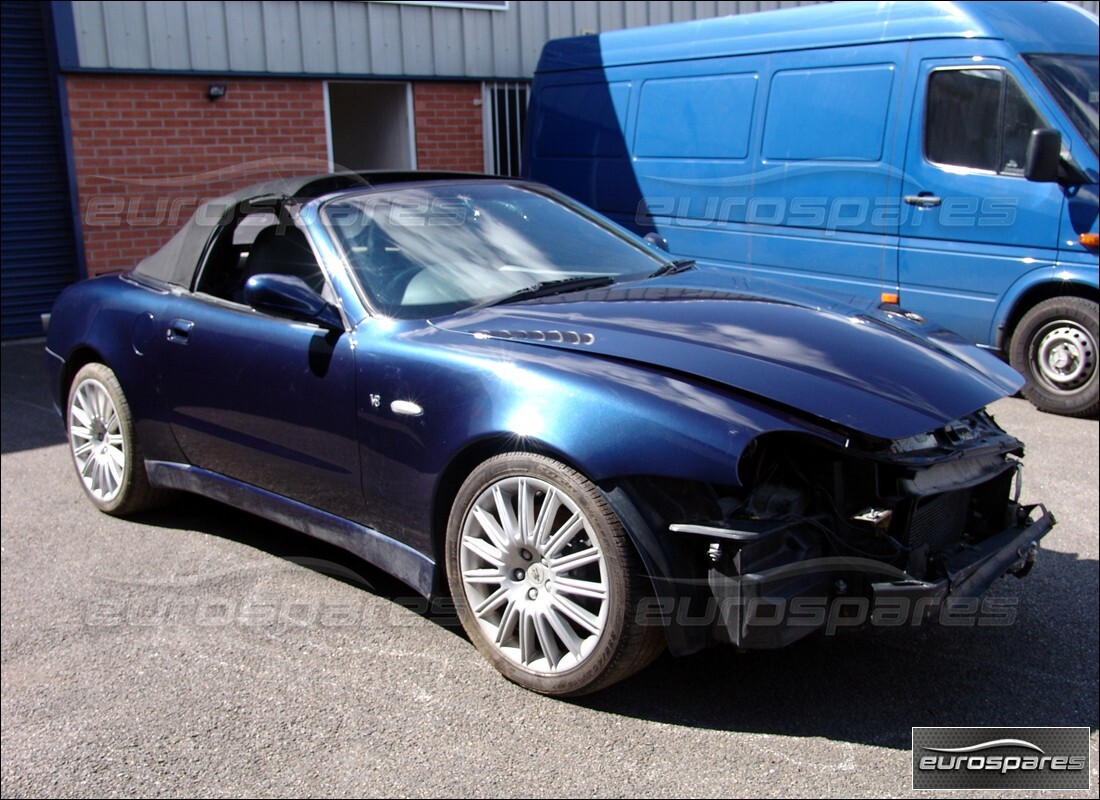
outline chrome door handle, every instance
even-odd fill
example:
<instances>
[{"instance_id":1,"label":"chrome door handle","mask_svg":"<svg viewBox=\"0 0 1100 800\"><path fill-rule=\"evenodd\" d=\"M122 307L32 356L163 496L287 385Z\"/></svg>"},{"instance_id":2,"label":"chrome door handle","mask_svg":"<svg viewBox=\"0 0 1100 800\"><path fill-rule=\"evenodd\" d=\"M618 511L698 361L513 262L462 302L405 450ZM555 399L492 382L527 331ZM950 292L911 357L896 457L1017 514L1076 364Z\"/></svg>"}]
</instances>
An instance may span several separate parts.
<instances>
[{"instance_id":1,"label":"chrome door handle","mask_svg":"<svg viewBox=\"0 0 1100 800\"><path fill-rule=\"evenodd\" d=\"M922 208L930 208L939 206L943 200L939 197L935 196L930 193L921 193L917 195L905 195L904 198L905 203Z\"/></svg>"}]
</instances>

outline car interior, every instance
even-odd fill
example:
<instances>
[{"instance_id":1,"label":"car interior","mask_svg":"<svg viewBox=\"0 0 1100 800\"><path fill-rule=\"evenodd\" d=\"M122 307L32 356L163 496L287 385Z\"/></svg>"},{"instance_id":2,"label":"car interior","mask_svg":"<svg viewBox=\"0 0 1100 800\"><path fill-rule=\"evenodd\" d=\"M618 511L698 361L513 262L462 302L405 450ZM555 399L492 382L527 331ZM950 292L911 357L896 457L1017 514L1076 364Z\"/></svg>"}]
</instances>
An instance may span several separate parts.
<instances>
[{"instance_id":1,"label":"car interior","mask_svg":"<svg viewBox=\"0 0 1100 800\"><path fill-rule=\"evenodd\" d=\"M244 216L234 225L226 226L212 245L194 291L235 303L244 304L244 285L251 276L262 274L276 274L298 277L324 297L328 291L324 276L303 231L290 223L280 221L272 212Z\"/></svg>"}]
</instances>

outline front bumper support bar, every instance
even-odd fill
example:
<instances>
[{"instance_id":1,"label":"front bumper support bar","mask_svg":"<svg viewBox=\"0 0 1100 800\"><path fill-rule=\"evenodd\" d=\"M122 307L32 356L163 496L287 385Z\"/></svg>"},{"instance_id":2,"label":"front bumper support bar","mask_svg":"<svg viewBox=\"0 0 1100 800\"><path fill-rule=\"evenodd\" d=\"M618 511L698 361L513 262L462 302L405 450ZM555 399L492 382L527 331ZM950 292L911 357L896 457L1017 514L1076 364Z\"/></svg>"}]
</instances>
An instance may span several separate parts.
<instances>
[{"instance_id":1,"label":"front bumper support bar","mask_svg":"<svg viewBox=\"0 0 1100 800\"><path fill-rule=\"evenodd\" d=\"M929 613L934 611L948 598L976 598L982 595L995 580L1009 573L1021 578L1029 572L1035 560L1039 542L1055 525L1055 517L1040 504L1019 508L1020 523L948 559L945 564L947 576L935 582L906 580L872 583L873 605L878 606L884 601L904 597L914 602L923 597L933 602L920 604ZM1038 509L1039 517L1032 519Z\"/></svg>"}]
</instances>

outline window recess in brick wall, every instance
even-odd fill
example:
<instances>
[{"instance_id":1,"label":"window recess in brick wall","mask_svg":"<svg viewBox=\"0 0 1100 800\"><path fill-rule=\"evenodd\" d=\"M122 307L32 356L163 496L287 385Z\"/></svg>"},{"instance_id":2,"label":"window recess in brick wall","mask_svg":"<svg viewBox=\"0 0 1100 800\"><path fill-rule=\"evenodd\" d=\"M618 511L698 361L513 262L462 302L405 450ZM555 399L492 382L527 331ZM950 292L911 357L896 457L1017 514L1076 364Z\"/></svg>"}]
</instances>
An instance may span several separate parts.
<instances>
[{"instance_id":1,"label":"window recess in brick wall","mask_svg":"<svg viewBox=\"0 0 1100 800\"><path fill-rule=\"evenodd\" d=\"M530 84L526 82L485 82L483 86L483 104L485 157L484 168L487 173L513 177L519 177L524 127L526 121Z\"/></svg>"}]
</instances>

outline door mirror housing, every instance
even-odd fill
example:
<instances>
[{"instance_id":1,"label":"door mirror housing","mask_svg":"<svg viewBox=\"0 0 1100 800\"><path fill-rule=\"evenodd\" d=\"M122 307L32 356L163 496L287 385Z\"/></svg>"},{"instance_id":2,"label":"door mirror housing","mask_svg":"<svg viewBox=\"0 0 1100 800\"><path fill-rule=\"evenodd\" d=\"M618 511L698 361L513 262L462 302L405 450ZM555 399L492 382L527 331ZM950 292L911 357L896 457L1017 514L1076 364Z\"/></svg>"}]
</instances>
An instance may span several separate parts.
<instances>
[{"instance_id":1,"label":"door mirror housing","mask_svg":"<svg viewBox=\"0 0 1100 800\"><path fill-rule=\"evenodd\" d=\"M1048 128L1038 128L1031 132L1026 154L1025 169L1025 176L1029 181L1046 183L1058 181L1061 152L1061 135L1059 131Z\"/></svg>"},{"instance_id":2,"label":"door mirror housing","mask_svg":"<svg viewBox=\"0 0 1100 800\"><path fill-rule=\"evenodd\" d=\"M244 288L244 299L249 306L272 315L316 323L328 329L343 331L344 325L338 311L300 278L295 276L272 274L260 274L249 277Z\"/></svg>"},{"instance_id":3,"label":"door mirror housing","mask_svg":"<svg viewBox=\"0 0 1100 800\"><path fill-rule=\"evenodd\" d=\"M670 252L668 242L666 238L655 232L651 232L644 235L644 240L652 246L667 253Z\"/></svg>"}]
</instances>

